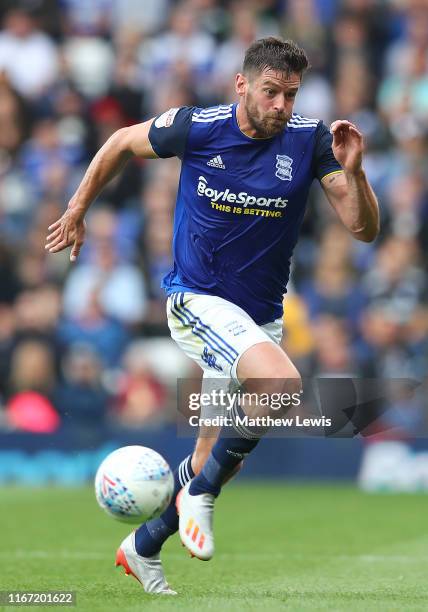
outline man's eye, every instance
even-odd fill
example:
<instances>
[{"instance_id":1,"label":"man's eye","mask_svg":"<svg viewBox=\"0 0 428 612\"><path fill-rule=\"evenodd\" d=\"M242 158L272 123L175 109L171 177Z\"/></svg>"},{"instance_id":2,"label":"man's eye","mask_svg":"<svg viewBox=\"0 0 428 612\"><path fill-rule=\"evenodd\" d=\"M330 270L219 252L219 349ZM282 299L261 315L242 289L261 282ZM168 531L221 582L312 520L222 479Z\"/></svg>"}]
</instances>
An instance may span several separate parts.
<instances>
[{"instance_id":1,"label":"man's eye","mask_svg":"<svg viewBox=\"0 0 428 612\"><path fill-rule=\"evenodd\" d=\"M274 93L274 90L270 89L266 89L266 93L269 95L274 95L275 91Z\"/></svg>"}]
</instances>

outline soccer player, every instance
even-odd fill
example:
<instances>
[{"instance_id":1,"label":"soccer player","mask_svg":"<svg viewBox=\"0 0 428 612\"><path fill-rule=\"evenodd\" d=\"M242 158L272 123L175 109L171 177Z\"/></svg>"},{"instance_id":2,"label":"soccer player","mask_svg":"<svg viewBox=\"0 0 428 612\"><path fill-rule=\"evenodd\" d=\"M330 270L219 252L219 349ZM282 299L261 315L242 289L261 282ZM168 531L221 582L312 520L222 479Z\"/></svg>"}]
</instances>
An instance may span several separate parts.
<instances>
[{"instance_id":1,"label":"soccer player","mask_svg":"<svg viewBox=\"0 0 428 612\"><path fill-rule=\"evenodd\" d=\"M97 153L63 216L50 227L46 247L53 254L71 245L71 261L77 259L85 234L84 216L92 201L133 155L149 158L178 156L182 161L175 215L173 246L174 267L162 282L168 295L167 312L172 337L204 370L204 380L221 377L240 383L252 379L255 393L279 391L300 392L301 383L298 371L279 345L282 331L282 301L289 275L290 260L304 215L309 188L315 178L319 180L330 204L346 227L357 240L372 242L379 231L378 202L362 168L363 136L351 122L337 119L328 130L322 121L293 114L293 107L308 61L304 51L292 42L269 37L254 42L246 51L242 72L235 76L239 104L227 104L204 109L194 107L172 108L145 123L117 130ZM148 593L175 594L165 580L159 553L165 540L179 529L181 539L192 555L207 561L214 554L213 521L214 502L224 484L239 468L244 456L255 448L263 432L237 426L235 437L199 437L192 455L183 460L175 472L175 497L162 516L143 525L121 543L116 562L138 578ZM179 492L179 518L174 503Z\"/></svg>"}]
</instances>

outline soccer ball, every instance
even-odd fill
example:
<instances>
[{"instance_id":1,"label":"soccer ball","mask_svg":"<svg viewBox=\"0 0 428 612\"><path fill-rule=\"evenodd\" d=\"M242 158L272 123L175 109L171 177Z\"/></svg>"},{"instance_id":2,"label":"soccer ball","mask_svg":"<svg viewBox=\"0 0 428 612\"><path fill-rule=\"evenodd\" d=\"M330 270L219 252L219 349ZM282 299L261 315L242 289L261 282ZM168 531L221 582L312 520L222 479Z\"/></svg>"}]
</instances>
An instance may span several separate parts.
<instances>
[{"instance_id":1,"label":"soccer ball","mask_svg":"<svg viewBox=\"0 0 428 612\"><path fill-rule=\"evenodd\" d=\"M149 448L141 446L127 446L118 449L108 455L98 468L95 479L95 494L99 505L108 515L123 522L132 523L143 523L162 513L170 503L174 487L174 477L168 464L161 455Z\"/></svg>"}]
</instances>

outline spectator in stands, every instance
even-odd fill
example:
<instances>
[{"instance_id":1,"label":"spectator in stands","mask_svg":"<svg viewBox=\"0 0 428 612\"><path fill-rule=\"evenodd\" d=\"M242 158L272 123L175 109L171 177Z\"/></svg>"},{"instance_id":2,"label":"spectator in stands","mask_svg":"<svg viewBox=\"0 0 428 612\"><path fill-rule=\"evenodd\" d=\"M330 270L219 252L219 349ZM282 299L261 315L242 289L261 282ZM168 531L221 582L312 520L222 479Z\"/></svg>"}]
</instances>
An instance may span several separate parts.
<instances>
[{"instance_id":1,"label":"spectator in stands","mask_svg":"<svg viewBox=\"0 0 428 612\"><path fill-rule=\"evenodd\" d=\"M25 178L30 184L34 194L38 198L46 196L57 197L62 200L70 193L69 182L72 176L73 169L77 168L83 157L83 151L81 143L71 143L62 138L57 121L51 116L35 123L30 140L23 146L20 157L20 165L23 171Z\"/></svg>"},{"instance_id":2,"label":"spectator in stands","mask_svg":"<svg viewBox=\"0 0 428 612\"><path fill-rule=\"evenodd\" d=\"M63 318L58 328L58 337L62 346L68 347L78 343L84 343L91 347L93 351L98 354L104 368L113 368L119 365L122 356L130 337L129 333L120 321L106 314L101 303L99 290L95 289L86 296L85 304L82 309L69 316Z\"/></svg>"},{"instance_id":3,"label":"spectator in stands","mask_svg":"<svg viewBox=\"0 0 428 612\"><path fill-rule=\"evenodd\" d=\"M313 374L316 376L341 377L356 377L360 373L356 356L353 351L348 329L344 320L330 315L320 315L313 323L313 334L315 343L313 353Z\"/></svg>"},{"instance_id":4,"label":"spectator in stands","mask_svg":"<svg viewBox=\"0 0 428 612\"><path fill-rule=\"evenodd\" d=\"M41 97L48 89L57 77L59 67L57 50L51 39L43 32L38 29L35 21L28 11L18 7L10 10L4 18L3 29L0 33L0 71L6 72L14 88L25 97L34 100Z\"/></svg>"},{"instance_id":5,"label":"spectator in stands","mask_svg":"<svg viewBox=\"0 0 428 612\"><path fill-rule=\"evenodd\" d=\"M53 399L56 408L62 416L64 425L79 430L94 430L101 429L105 425L109 407L110 397L102 382L102 361L92 346L88 344L72 344L65 355L62 364L63 380L56 387Z\"/></svg>"},{"instance_id":6,"label":"spectator in stands","mask_svg":"<svg viewBox=\"0 0 428 612\"><path fill-rule=\"evenodd\" d=\"M22 143L26 133L28 120L26 107L22 97L18 95L12 87L8 77L5 73L0 71L0 151L2 151L3 156L7 155L13 157ZM3 163L9 161L7 157Z\"/></svg>"},{"instance_id":7,"label":"spectator in stands","mask_svg":"<svg viewBox=\"0 0 428 612\"><path fill-rule=\"evenodd\" d=\"M157 422L165 418L165 413L167 394L165 388L156 377L149 366L144 342L136 342L129 346L123 360L123 374L119 382L115 405L116 419L123 427L139 427Z\"/></svg>"},{"instance_id":8,"label":"spectator in stands","mask_svg":"<svg viewBox=\"0 0 428 612\"><path fill-rule=\"evenodd\" d=\"M54 389L56 380L54 354L48 344L40 340L32 339L20 341L12 352L10 370L8 381L8 391L9 397L15 393L25 391L37 391L46 396L50 396Z\"/></svg>"},{"instance_id":9,"label":"spectator in stands","mask_svg":"<svg viewBox=\"0 0 428 612\"><path fill-rule=\"evenodd\" d=\"M351 253L351 244L348 234L336 225L332 225L324 232L317 257L313 278L302 284L301 291L309 310L310 317L315 318L322 314L329 314L346 320L350 326L356 327L364 305L364 295L356 282Z\"/></svg>"},{"instance_id":10,"label":"spectator in stands","mask_svg":"<svg viewBox=\"0 0 428 612\"><path fill-rule=\"evenodd\" d=\"M161 74L165 81L177 70L189 73L193 89L203 85L212 68L215 51L215 42L210 35L199 28L198 15L192 7L190 2L182 1L172 11L170 22L170 29L156 37L144 43L139 54L144 65L146 85L158 81Z\"/></svg>"},{"instance_id":11,"label":"spectator in stands","mask_svg":"<svg viewBox=\"0 0 428 612\"><path fill-rule=\"evenodd\" d=\"M89 261L82 263L72 270L68 278L64 290L64 314L71 319L82 316L86 312L95 292L98 297L104 313L125 325L132 326L141 323L145 314L147 303L146 286L141 272L136 265L121 261L114 237L116 225L115 214L103 209L94 212L89 223L89 230L94 236L92 243L93 248ZM101 230L98 225L106 226L106 234L98 237L95 234Z\"/></svg>"}]
</instances>

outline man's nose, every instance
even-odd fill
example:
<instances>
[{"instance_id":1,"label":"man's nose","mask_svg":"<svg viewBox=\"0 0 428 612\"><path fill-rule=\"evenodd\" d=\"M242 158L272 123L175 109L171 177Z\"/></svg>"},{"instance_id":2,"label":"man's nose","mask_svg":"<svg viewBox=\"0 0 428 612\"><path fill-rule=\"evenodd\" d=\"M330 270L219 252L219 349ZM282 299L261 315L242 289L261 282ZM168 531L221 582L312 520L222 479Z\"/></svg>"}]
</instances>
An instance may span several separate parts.
<instances>
[{"instance_id":1,"label":"man's nose","mask_svg":"<svg viewBox=\"0 0 428 612\"><path fill-rule=\"evenodd\" d=\"M286 100L284 95L283 94L279 94L275 97L274 102L274 107L275 111L279 113L283 113L285 111L286 107Z\"/></svg>"}]
</instances>

